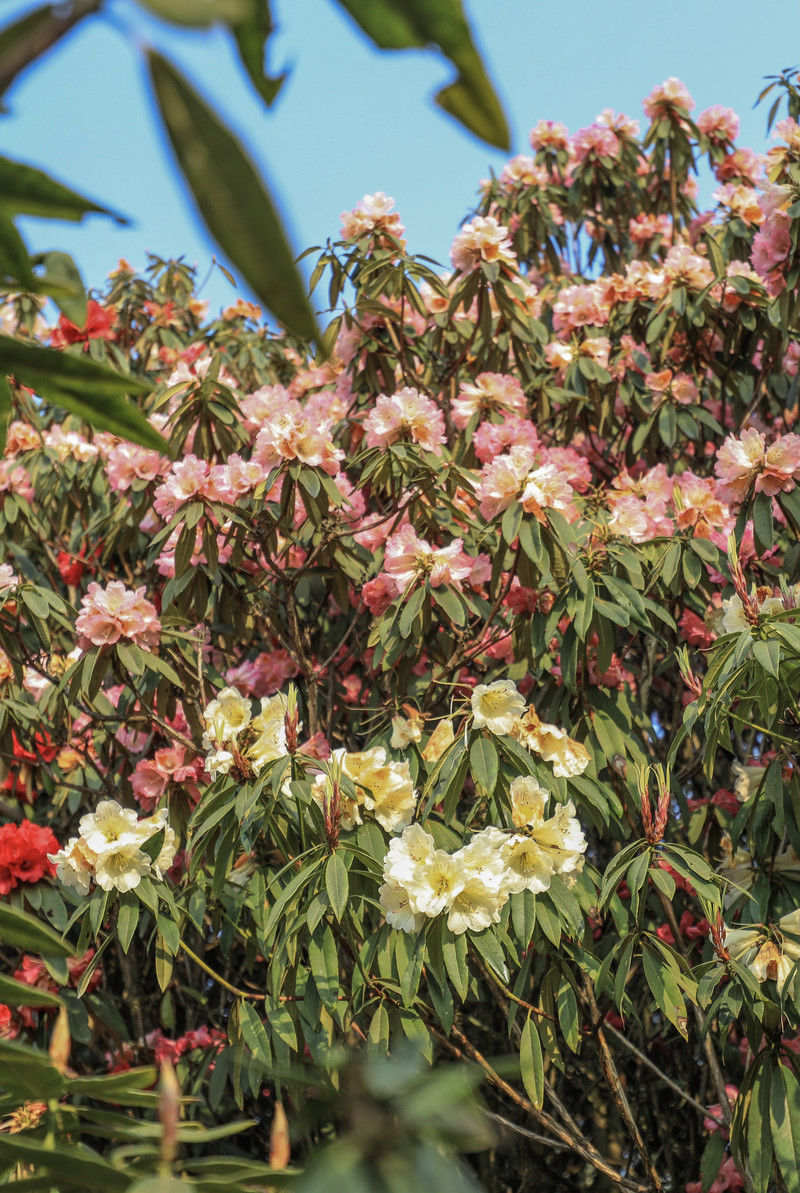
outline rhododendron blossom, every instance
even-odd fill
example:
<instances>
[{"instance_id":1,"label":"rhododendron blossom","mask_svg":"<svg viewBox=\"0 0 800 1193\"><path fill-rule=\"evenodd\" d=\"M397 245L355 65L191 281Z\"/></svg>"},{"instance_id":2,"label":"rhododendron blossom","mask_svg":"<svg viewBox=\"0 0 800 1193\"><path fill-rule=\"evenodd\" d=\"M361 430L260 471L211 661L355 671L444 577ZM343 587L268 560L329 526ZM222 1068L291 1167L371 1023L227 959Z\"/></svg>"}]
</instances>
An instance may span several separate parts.
<instances>
[{"instance_id":1,"label":"rhododendron blossom","mask_svg":"<svg viewBox=\"0 0 800 1193\"><path fill-rule=\"evenodd\" d=\"M95 582L90 583L81 604L81 608L75 623L80 636L79 645L85 650L91 645L102 646L111 645L122 640L134 642L146 649L152 649L158 644L161 628L155 607L145 596L146 588L142 586L134 591L127 588L119 581L112 581L105 588Z\"/></svg>"}]
</instances>

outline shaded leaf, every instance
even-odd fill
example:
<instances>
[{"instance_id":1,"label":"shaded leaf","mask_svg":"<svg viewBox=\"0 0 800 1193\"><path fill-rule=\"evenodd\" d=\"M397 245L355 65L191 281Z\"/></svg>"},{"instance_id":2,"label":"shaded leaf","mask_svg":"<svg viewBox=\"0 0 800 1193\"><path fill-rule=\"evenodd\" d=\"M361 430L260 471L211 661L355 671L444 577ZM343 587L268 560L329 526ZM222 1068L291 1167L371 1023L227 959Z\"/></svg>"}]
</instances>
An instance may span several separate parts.
<instances>
[{"instance_id":1,"label":"shaded leaf","mask_svg":"<svg viewBox=\"0 0 800 1193\"><path fill-rule=\"evenodd\" d=\"M172 64L153 51L148 56L152 84L164 123L179 165L206 226L239 273L279 321L296 334L320 342L320 336L301 275L296 268L293 254L274 204L242 146Z\"/></svg>"},{"instance_id":2,"label":"shaded leaf","mask_svg":"<svg viewBox=\"0 0 800 1193\"><path fill-rule=\"evenodd\" d=\"M50 348L25 343L8 336L0 335L0 373L12 376L46 400L79 416L95 428L109 431L132 442L167 453L168 445L139 410L124 399L126 394L148 394L151 387L137 379L125 376L84 356L76 356Z\"/></svg>"},{"instance_id":3,"label":"shaded leaf","mask_svg":"<svg viewBox=\"0 0 800 1193\"><path fill-rule=\"evenodd\" d=\"M269 38L274 28L271 15L269 0L247 0L245 15L236 21L231 27L241 61L254 87L268 107L272 105L287 77L287 71L273 77L265 70L265 58Z\"/></svg>"},{"instance_id":4,"label":"shaded leaf","mask_svg":"<svg viewBox=\"0 0 800 1193\"><path fill-rule=\"evenodd\" d=\"M437 93L435 102L477 136L491 144L507 151L510 147L510 135L504 113L475 46L460 0L338 0L370 38L382 49L422 48L436 45L458 70L458 79Z\"/></svg>"},{"instance_id":5,"label":"shaded leaf","mask_svg":"<svg viewBox=\"0 0 800 1193\"><path fill-rule=\"evenodd\" d=\"M0 156L0 211L12 215L21 214L53 219L80 220L87 214L105 214L124 224L128 222L125 217L97 204L53 179L37 168Z\"/></svg>"}]
</instances>

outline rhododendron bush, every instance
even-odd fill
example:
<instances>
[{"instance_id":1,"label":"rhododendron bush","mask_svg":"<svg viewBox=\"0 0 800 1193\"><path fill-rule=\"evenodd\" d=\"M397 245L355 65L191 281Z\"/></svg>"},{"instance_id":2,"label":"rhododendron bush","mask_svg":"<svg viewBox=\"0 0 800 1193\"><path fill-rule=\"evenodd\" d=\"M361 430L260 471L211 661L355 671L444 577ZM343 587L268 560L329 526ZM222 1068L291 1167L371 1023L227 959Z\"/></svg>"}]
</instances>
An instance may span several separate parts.
<instances>
[{"instance_id":1,"label":"rhododendron bush","mask_svg":"<svg viewBox=\"0 0 800 1193\"><path fill-rule=\"evenodd\" d=\"M169 450L134 445L52 406L17 382L0 471L0 737L3 759L0 850L2 1165L24 1187L259 1188L410 1188L712 1190L800 1189L800 705L800 434L796 433L800 336L800 95L787 75L768 154L738 146L735 113L718 106L696 116L686 87L670 78L644 101L645 125L609 111L576 134L545 120L531 130L531 150L481 186L478 210L454 236L449 270L409 253L400 216L386 194L365 195L314 259L314 306L329 308L321 350L268 326L245 299L211 320L187 266L154 260L143 277L122 261L92 300L86 326L47 318L33 296L7 293L1 314L9 336L114 367ZM697 172L713 198L699 206ZM467 1164L451 1152L483 1147Z\"/></svg>"}]
</instances>

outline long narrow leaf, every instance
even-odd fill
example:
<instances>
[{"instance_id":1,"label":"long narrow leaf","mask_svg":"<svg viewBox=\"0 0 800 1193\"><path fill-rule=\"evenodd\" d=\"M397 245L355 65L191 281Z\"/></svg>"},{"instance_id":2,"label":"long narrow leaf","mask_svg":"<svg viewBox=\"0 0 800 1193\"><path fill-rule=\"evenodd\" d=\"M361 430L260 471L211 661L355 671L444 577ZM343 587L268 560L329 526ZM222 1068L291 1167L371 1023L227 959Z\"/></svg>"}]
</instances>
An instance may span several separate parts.
<instances>
[{"instance_id":1,"label":"long narrow leaf","mask_svg":"<svg viewBox=\"0 0 800 1193\"><path fill-rule=\"evenodd\" d=\"M18 382L28 387L44 399L79 416L95 428L106 430L133 442L167 453L168 446L141 411L127 401L124 395L149 393L150 386L137 379L125 376L84 356L78 356L0 335L0 376L13 375Z\"/></svg>"},{"instance_id":2,"label":"long narrow leaf","mask_svg":"<svg viewBox=\"0 0 800 1193\"><path fill-rule=\"evenodd\" d=\"M123 224L128 222L125 217L88 199L53 179L37 168L0 156L0 212L12 215L29 215L38 217L76 221L91 213L108 215Z\"/></svg>"},{"instance_id":3,"label":"long narrow leaf","mask_svg":"<svg viewBox=\"0 0 800 1193\"><path fill-rule=\"evenodd\" d=\"M173 150L205 225L235 268L277 319L295 334L320 342L320 335L306 293L305 284L295 265L294 257L274 204L256 170L238 141L171 63L153 51L148 56L152 86Z\"/></svg>"}]
</instances>

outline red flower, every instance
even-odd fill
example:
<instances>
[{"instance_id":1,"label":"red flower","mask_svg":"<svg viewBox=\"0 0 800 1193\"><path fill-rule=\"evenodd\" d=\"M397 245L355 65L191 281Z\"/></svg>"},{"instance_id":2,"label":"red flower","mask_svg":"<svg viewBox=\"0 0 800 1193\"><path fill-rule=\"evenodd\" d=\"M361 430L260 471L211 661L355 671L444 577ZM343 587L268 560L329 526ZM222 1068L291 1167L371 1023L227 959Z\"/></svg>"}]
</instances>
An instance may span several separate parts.
<instances>
[{"instance_id":1,"label":"red flower","mask_svg":"<svg viewBox=\"0 0 800 1193\"><path fill-rule=\"evenodd\" d=\"M77 586L86 571L86 563L69 552L61 551L57 555L57 564L60 576L63 582L68 585Z\"/></svg>"},{"instance_id":2,"label":"red flower","mask_svg":"<svg viewBox=\"0 0 800 1193\"><path fill-rule=\"evenodd\" d=\"M681 617L679 624L681 636L689 645L704 648L710 647L717 636L709 631L702 619L691 610L685 609Z\"/></svg>"},{"instance_id":3,"label":"red flower","mask_svg":"<svg viewBox=\"0 0 800 1193\"><path fill-rule=\"evenodd\" d=\"M13 1014L10 1008L4 1004L0 1004L0 1040L10 1040L16 1037L19 1032L19 1028L14 1021Z\"/></svg>"},{"instance_id":4,"label":"red flower","mask_svg":"<svg viewBox=\"0 0 800 1193\"><path fill-rule=\"evenodd\" d=\"M57 748L53 743L48 732L37 730L33 739L34 750L29 749L21 745L14 731L12 729L12 748L14 758L21 762L37 764L41 761L48 763L53 761L57 752Z\"/></svg>"},{"instance_id":5,"label":"red flower","mask_svg":"<svg viewBox=\"0 0 800 1193\"><path fill-rule=\"evenodd\" d=\"M47 854L58 852L59 843L50 829L26 820L19 825L7 824L0 827L0 894L7 895L21 883L36 883L46 876L54 876L56 868L47 858Z\"/></svg>"},{"instance_id":6,"label":"red flower","mask_svg":"<svg viewBox=\"0 0 800 1193\"><path fill-rule=\"evenodd\" d=\"M116 335L113 330L116 314L114 307L104 308L94 300L89 300L87 307L87 317L85 326L80 329L62 314L57 327L50 332L50 343L57 348L64 348L72 344L79 343L87 344L90 339L114 340Z\"/></svg>"}]
</instances>

